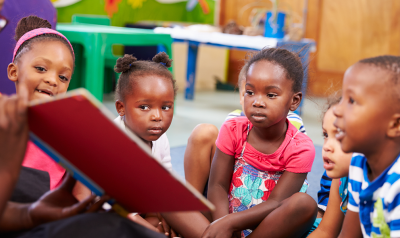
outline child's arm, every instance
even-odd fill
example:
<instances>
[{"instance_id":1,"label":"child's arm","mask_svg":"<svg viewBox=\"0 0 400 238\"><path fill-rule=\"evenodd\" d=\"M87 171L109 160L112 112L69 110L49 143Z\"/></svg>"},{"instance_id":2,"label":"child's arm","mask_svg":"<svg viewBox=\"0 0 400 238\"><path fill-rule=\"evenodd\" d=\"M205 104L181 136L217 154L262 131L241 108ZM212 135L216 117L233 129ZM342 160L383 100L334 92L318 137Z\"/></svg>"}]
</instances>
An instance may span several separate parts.
<instances>
[{"instance_id":1,"label":"child's arm","mask_svg":"<svg viewBox=\"0 0 400 238\"><path fill-rule=\"evenodd\" d=\"M128 217L131 220L149 229L154 231L159 232L159 230L152 224L148 221L141 217L139 214L135 213L133 214L129 214Z\"/></svg>"},{"instance_id":2,"label":"child's arm","mask_svg":"<svg viewBox=\"0 0 400 238\"><path fill-rule=\"evenodd\" d=\"M96 202L95 201L95 196L93 195L80 202L79 203L71 193L76 181L71 176L67 175L61 186L44 194L38 201L30 204L24 204L12 202L7 202L7 203L4 213L0 219L0 231L17 231L30 229L41 224L65 218L86 212L94 212L100 209L104 202L109 199L105 196Z\"/></svg>"},{"instance_id":3,"label":"child's arm","mask_svg":"<svg viewBox=\"0 0 400 238\"><path fill-rule=\"evenodd\" d=\"M329 198L328 205L324 216L320 224L316 230L307 237L310 238L320 238L318 237L324 238L337 237L340 232L343 223L344 215L340 208L341 198L339 194L339 179L334 179L332 182Z\"/></svg>"},{"instance_id":4,"label":"child's arm","mask_svg":"<svg viewBox=\"0 0 400 238\"><path fill-rule=\"evenodd\" d=\"M347 210L345 218L343 223L343 227L340 233L339 238L362 238L363 236L361 231L361 227L359 218L359 214L360 213Z\"/></svg>"},{"instance_id":5,"label":"child's arm","mask_svg":"<svg viewBox=\"0 0 400 238\"><path fill-rule=\"evenodd\" d=\"M234 166L234 157L226 154L217 148L216 149L214 157L211 167L208 195L209 201L215 205L216 209L212 213L212 219L216 220L224 216L229 214L229 207L228 194Z\"/></svg>"},{"instance_id":6,"label":"child's arm","mask_svg":"<svg viewBox=\"0 0 400 238\"><path fill-rule=\"evenodd\" d=\"M21 166L25 153L28 137L27 109L28 99L28 92L24 83L18 83L18 90L19 94L9 97L0 95L0 218L7 204L7 202L11 195L15 185L18 179Z\"/></svg>"},{"instance_id":7,"label":"child's arm","mask_svg":"<svg viewBox=\"0 0 400 238\"><path fill-rule=\"evenodd\" d=\"M241 212L230 214L211 224L203 235L203 237L213 237L217 234L232 234L233 232L256 227L260 224L263 219L279 206L282 201L296 193L299 192L306 177L307 173L294 173L285 171L282 175L267 201L249 209ZM216 206L218 209L218 204L213 202ZM220 174L224 171L218 170ZM219 158L215 157L214 161Z\"/></svg>"}]
</instances>

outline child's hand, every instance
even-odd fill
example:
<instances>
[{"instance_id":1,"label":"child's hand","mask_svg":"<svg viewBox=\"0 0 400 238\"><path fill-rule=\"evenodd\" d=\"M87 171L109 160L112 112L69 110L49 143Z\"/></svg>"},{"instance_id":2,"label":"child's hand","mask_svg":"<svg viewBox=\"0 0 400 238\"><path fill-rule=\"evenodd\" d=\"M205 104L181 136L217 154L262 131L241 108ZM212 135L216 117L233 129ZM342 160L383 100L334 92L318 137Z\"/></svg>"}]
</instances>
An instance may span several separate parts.
<instances>
[{"instance_id":1,"label":"child's hand","mask_svg":"<svg viewBox=\"0 0 400 238\"><path fill-rule=\"evenodd\" d=\"M166 221L161 215L160 213L157 213L157 216L159 220L159 225L158 223L157 229L158 229L160 233L164 233L167 237L171 237L171 238L175 237L179 237L179 236L169 225Z\"/></svg>"},{"instance_id":2,"label":"child's hand","mask_svg":"<svg viewBox=\"0 0 400 238\"><path fill-rule=\"evenodd\" d=\"M30 206L28 210L29 220L32 227L48 222L57 220L73 216L82 213L94 212L99 210L105 201L109 199L107 196L103 196L99 201L95 201L96 196L94 195L90 196L80 202L73 196L72 191L77 181L70 176L71 175L67 175L62 185L54 190L48 192L42 196L39 200L32 204Z\"/></svg>"},{"instance_id":3,"label":"child's hand","mask_svg":"<svg viewBox=\"0 0 400 238\"><path fill-rule=\"evenodd\" d=\"M6 172L11 173L15 176L18 176L20 166L24 157L28 138L27 108L28 102L28 94L26 86L24 84L20 84L18 90L18 95L14 95L10 97L2 95L0 95L0 168Z\"/></svg>"},{"instance_id":4,"label":"child's hand","mask_svg":"<svg viewBox=\"0 0 400 238\"><path fill-rule=\"evenodd\" d=\"M0 218L6 206L7 201L11 195L15 184L18 178L21 166L25 153L28 137L27 109L28 101L28 93L24 84L19 84L19 94L9 97L0 95Z\"/></svg>"},{"instance_id":5,"label":"child's hand","mask_svg":"<svg viewBox=\"0 0 400 238\"><path fill-rule=\"evenodd\" d=\"M229 214L211 223L204 232L202 236L202 238L231 238L234 232L233 228L231 227L232 223L229 218Z\"/></svg>"}]
</instances>

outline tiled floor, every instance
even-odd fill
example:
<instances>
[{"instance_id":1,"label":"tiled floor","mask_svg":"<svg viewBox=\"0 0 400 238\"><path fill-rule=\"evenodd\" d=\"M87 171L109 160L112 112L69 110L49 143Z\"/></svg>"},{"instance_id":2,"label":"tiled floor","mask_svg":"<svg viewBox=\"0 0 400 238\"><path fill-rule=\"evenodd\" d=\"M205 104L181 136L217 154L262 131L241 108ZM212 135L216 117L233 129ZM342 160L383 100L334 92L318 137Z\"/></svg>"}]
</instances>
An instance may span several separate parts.
<instances>
[{"instance_id":1,"label":"tiled floor","mask_svg":"<svg viewBox=\"0 0 400 238\"><path fill-rule=\"evenodd\" d=\"M186 145L188 137L195 126L201 123L210 123L215 125L219 128L224 121L228 113L236 109L240 109L241 107L239 103L239 94L236 92L210 91L203 92L196 92L194 101L190 101L184 100L184 96L181 92L176 96L175 109L175 114L171 126L167 132L171 147ZM321 112L320 109L326 101L317 97L312 99L305 99L303 113L302 117L308 134L313 141L315 145L322 145L323 141L322 137L321 122L320 116ZM104 100L104 104L116 115L117 115L114 104L113 95L105 95Z\"/></svg>"}]
</instances>

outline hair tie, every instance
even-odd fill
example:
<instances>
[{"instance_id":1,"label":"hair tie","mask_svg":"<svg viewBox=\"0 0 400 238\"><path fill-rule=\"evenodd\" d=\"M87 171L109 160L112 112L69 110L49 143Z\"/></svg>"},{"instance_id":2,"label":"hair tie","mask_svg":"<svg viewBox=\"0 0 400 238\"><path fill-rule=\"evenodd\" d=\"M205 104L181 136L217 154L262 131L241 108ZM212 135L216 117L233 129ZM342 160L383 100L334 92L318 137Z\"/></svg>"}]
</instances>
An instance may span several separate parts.
<instances>
[{"instance_id":1,"label":"hair tie","mask_svg":"<svg viewBox=\"0 0 400 238\"><path fill-rule=\"evenodd\" d=\"M162 62L159 63L161 64L165 67L166 67L166 63Z\"/></svg>"},{"instance_id":2,"label":"hair tie","mask_svg":"<svg viewBox=\"0 0 400 238\"><path fill-rule=\"evenodd\" d=\"M133 66L131 65L133 64L129 64L129 67Z\"/></svg>"},{"instance_id":3,"label":"hair tie","mask_svg":"<svg viewBox=\"0 0 400 238\"><path fill-rule=\"evenodd\" d=\"M15 57L18 50L21 46L23 43L32 38L41 35L48 34L52 34L57 35L61 37L66 40L70 47L73 55L75 57L73 48L71 44L67 38L64 35L57 31L52 29L46 28L37 28L26 33L19 39L14 49L12 62L14 62Z\"/></svg>"}]
</instances>

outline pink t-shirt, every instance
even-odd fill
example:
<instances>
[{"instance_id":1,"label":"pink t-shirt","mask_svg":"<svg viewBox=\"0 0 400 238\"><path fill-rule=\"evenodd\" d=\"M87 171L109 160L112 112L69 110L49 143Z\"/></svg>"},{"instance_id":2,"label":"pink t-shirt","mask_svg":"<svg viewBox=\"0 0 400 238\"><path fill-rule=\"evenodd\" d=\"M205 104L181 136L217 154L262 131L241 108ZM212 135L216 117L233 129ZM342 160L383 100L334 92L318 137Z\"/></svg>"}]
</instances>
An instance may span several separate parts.
<instances>
[{"instance_id":1,"label":"pink t-shirt","mask_svg":"<svg viewBox=\"0 0 400 238\"><path fill-rule=\"evenodd\" d=\"M311 139L306 135L302 133L297 133L298 130L287 119L288 127L284 141L276 151L272 154L265 154L260 152L255 149L247 142L243 156L245 161L260 170L267 171L284 171L284 170L295 173L309 173L311 170L315 155L315 149ZM253 125L249 121L247 117L238 117L227 121L223 124L220 131L215 145L224 153L238 158L242 151L243 145L247 138L247 127L249 122L251 131ZM291 141L291 138L296 134L296 135Z\"/></svg>"},{"instance_id":2,"label":"pink t-shirt","mask_svg":"<svg viewBox=\"0 0 400 238\"><path fill-rule=\"evenodd\" d=\"M33 168L39 170L48 172L50 177L50 190L58 187L62 183L63 177L66 171L66 170L53 160L49 156L33 143L30 141L28 141L27 147L24 159L22 165L26 167Z\"/></svg>"}]
</instances>

